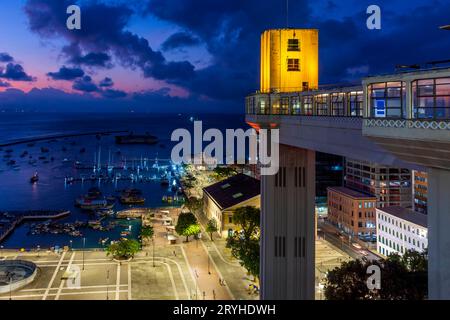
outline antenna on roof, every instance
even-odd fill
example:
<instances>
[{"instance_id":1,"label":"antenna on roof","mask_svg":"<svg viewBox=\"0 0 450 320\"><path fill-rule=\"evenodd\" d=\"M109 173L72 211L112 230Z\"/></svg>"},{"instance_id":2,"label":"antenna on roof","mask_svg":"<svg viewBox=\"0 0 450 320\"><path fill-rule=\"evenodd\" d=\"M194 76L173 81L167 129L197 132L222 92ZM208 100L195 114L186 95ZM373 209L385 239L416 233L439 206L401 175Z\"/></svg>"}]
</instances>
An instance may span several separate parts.
<instances>
[{"instance_id":1,"label":"antenna on roof","mask_svg":"<svg viewBox=\"0 0 450 320\"><path fill-rule=\"evenodd\" d=\"M286 0L286 28L289 28L289 0Z\"/></svg>"}]
</instances>

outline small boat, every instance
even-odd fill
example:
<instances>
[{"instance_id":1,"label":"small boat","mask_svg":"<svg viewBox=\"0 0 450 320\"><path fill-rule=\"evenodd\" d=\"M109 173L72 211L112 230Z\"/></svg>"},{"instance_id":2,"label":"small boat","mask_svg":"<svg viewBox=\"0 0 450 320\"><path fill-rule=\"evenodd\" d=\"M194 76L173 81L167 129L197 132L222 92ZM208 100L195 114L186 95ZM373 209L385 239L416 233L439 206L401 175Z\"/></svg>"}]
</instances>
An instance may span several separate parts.
<instances>
[{"instance_id":1,"label":"small boat","mask_svg":"<svg viewBox=\"0 0 450 320\"><path fill-rule=\"evenodd\" d=\"M65 158L61 161L64 163L70 162L71 161L67 158Z\"/></svg>"},{"instance_id":2,"label":"small boat","mask_svg":"<svg viewBox=\"0 0 450 320\"><path fill-rule=\"evenodd\" d=\"M39 178L38 174L36 171L35 174L30 178L30 182L33 184L38 182Z\"/></svg>"}]
</instances>

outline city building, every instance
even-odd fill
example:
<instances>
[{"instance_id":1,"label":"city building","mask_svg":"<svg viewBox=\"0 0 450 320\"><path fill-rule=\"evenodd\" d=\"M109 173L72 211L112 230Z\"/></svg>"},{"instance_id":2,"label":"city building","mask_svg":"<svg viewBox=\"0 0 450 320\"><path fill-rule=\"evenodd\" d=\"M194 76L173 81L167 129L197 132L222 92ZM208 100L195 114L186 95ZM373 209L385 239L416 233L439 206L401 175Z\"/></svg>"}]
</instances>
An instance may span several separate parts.
<instances>
[{"instance_id":1,"label":"city building","mask_svg":"<svg viewBox=\"0 0 450 320\"><path fill-rule=\"evenodd\" d=\"M427 214L427 209L428 187L428 173L421 171L413 170L413 177L412 182L413 180L413 206L414 210L420 213Z\"/></svg>"},{"instance_id":2,"label":"city building","mask_svg":"<svg viewBox=\"0 0 450 320\"><path fill-rule=\"evenodd\" d=\"M434 65L423 68L364 78L360 86L327 88L319 90L304 90L301 82L293 83L298 90L270 89L270 82L261 84L261 90L247 96L245 101L246 121L252 128L278 129L280 154L279 161L280 171L276 176L261 175L261 274L261 299L314 299L315 259L314 224L315 198L315 159L317 151L375 164L388 169L383 175L398 175L380 183L380 191L388 186L393 188L387 198L387 190L380 194L380 201L390 205L412 206L411 170L427 171L428 177L428 193L427 204L429 236L429 270L428 277L429 297L435 299L450 299L450 257L447 250L450 246L450 211L450 159L447 154L450 149L450 67ZM261 60L261 81L267 81L265 55L262 51ZM364 178L364 185L377 181L376 177L372 178L370 174ZM292 72L287 67L280 69L282 73ZM401 187L409 188L404 197Z\"/></svg>"},{"instance_id":3,"label":"city building","mask_svg":"<svg viewBox=\"0 0 450 320\"><path fill-rule=\"evenodd\" d=\"M343 157L331 154L324 153L320 152L316 152L316 207L318 215L326 216L327 212L327 198L328 194L327 187L342 186L344 177L343 173L344 161Z\"/></svg>"},{"instance_id":4,"label":"city building","mask_svg":"<svg viewBox=\"0 0 450 320\"><path fill-rule=\"evenodd\" d=\"M226 236L238 228L236 226L233 222L233 213L237 208L245 206L254 206L258 208L260 207L260 181L245 174L240 173L231 177L211 185L207 187L203 188L203 211L207 218L210 219L214 218L217 222L219 235Z\"/></svg>"},{"instance_id":5,"label":"city building","mask_svg":"<svg viewBox=\"0 0 450 320\"><path fill-rule=\"evenodd\" d=\"M293 92L318 88L318 30L314 29L278 29L276 30L268 30L262 33L261 38L261 60L260 91L265 93L276 92Z\"/></svg>"},{"instance_id":6,"label":"city building","mask_svg":"<svg viewBox=\"0 0 450 320\"><path fill-rule=\"evenodd\" d=\"M350 236L365 241L376 241L376 219L375 215L376 201L376 197L357 191L344 187L328 187L328 221L333 224Z\"/></svg>"},{"instance_id":7,"label":"city building","mask_svg":"<svg viewBox=\"0 0 450 320\"><path fill-rule=\"evenodd\" d=\"M385 166L380 164L368 161L346 158L345 162L346 166L345 185L350 188L374 195L377 199L377 207L381 208L389 206L396 206L411 207L412 199L411 174L411 170L405 168Z\"/></svg>"},{"instance_id":8,"label":"city building","mask_svg":"<svg viewBox=\"0 0 450 320\"><path fill-rule=\"evenodd\" d=\"M422 251L428 248L427 229L427 216L409 209L397 206L393 206L376 210L377 218L377 251L381 254L387 256L394 253L402 255L408 250Z\"/></svg>"}]
</instances>

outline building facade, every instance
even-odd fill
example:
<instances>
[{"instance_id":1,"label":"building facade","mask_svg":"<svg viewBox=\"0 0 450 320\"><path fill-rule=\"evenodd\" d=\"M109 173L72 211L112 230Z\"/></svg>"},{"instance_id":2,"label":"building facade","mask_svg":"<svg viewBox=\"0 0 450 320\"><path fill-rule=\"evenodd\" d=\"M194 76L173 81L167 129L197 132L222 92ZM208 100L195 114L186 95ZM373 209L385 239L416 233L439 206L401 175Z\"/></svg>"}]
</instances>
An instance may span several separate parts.
<instances>
[{"instance_id":1,"label":"building facade","mask_svg":"<svg viewBox=\"0 0 450 320\"><path fill-rule=\"evenodd\" d=\"M203 211L207 218L216 220L219 234L225 237L238 229L233 220L234 211L238 208L245 206L252 206L260 208L260 181L241 173L204 188L203 191Z\"/></svg>"},{"instance_id":2,"label":"building facade","mask_svg":"<svg viewBox=\"0 0 450 320\"><path fill-rule=\"evenodd\" d=\"M427 214L427 210L428 188L428 175L426 172L413 170L413 206L414 210L420 213Z\"/></svg>"},{"instance_id":3,"label":"building facade","mask_svg":"<svg viewBox=\"0 0 450 320\"><path fill-rule=\"evenodd\" d=\"M377 207L381 208L389 206L396 206L411 207L412 199L411 174L411 170L404 168L383 166L372 162L346 158L346 166L345 185L350 188L373 195L377 198Z\"/></svg>"},{"instance_id":4,"label":"building facade","mask_svg":"<svg viewBox=\"0 0 450 320\"><path fill-rule=\"evenodd\" d=\"M364 241L376 241L376 219L375 215L376 201L376 197L344 187L328 187L328 221L352 237L354 237Z\"/></svg>"},{"instance_id":5,"label":"building facade","mask_svg":"<svg viewBox=\"0 0 450 320\"><path fill-rule=\"evenodd\" d=\"M377 209L377 251L381 254L387 256L394 253L402 255L408 250L423 251L428 248L428 240L427 219L426 215L413 211L413 210L396 206L398 207L389 207L381 209Z\"/></svg>"},{"instance_id":6,"label":"building facade","mask_svg":"<svg viewBox=\"0 0 450 320\"><path fill-rule=\"evenodd\" d=\"M264 93L279 92L290 92L314 89L318 88L318 30L314 29L277 29L264 31L261 36L261 58L260 91Z\"/></svg>"}]
</instances>

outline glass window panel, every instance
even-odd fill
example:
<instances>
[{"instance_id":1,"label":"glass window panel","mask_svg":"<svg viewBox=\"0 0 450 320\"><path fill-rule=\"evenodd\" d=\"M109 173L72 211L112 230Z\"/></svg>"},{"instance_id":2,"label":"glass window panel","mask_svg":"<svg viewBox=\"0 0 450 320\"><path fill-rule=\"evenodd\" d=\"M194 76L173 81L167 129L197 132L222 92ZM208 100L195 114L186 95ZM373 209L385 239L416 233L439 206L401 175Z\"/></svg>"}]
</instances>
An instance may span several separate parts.
<instances>
[{"instance_id":1,"label":"glass window panel","mask_svg":"<svg viewBox=\"0 0 450 320\"><path fill-rule=\"evenodd\" d=\"M450 78L440 78L436 79L436 84L449 84L450 82Z\"/></svg>"},{"instance_id":2,"label":"glass window panel","mask_svg":"<svg viewBox=\"0 0 450 320\"><path fill-rule=\"evenodd\" d=\"M434 93L434 86L432 85L425 85L423 86L419 86L419 90L418 95L421 96L432 96Z\"/></svg>"},{"instance_id":3,"label":"glass window panel","mask_svg":"<svg viewBox=\"0 0 450 320\"><path fill-rule=\"evenodd\" d=\"M401 109L393 108L389 108L385 111L387 111L387 117L401 117Z\"/></svg>"},{"instance_id":4,"label":"glass window panel","mask_svg":"<svg viewBox=\"0 0 450 320\"><path fill-rule=\"evenodd\" d=\"M434 80L432 79L421 79L423 80L418 80L418 85L432 85L434 84Z\"/></svg>"},{"instance_id":5,"label":"glass window panel","mask_svg":"<svg viewBox=\"0 0 450 320\"><path fill-rule=\"evenodd\" d=\"M450 95L450 83L448 84L444 84L436 85L436 95Z\"/></svg>"},{"instance_id":6,"label":"glass window panel","mask_svg":"<svg viewBox=\"0 0 450 320\"><path fill-rule=\"evenodd\" d=\"M401 93L401 88L387 88L387 96L390 97L400 97Z\"/></svg>"},{"instance_id":7,"label":"glass window panel","mask_svg":"<svg viewBox=\"0 0 450 320\"><path fill-rule=\"evenodd\" d=\"M450 108L436 108L435 111L435 117L439 119L450 119Z\"/></svg>"}]
</instances>

